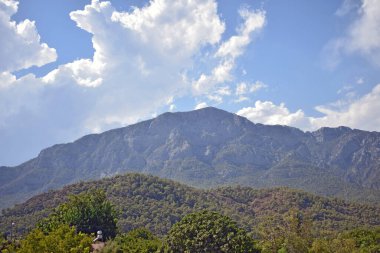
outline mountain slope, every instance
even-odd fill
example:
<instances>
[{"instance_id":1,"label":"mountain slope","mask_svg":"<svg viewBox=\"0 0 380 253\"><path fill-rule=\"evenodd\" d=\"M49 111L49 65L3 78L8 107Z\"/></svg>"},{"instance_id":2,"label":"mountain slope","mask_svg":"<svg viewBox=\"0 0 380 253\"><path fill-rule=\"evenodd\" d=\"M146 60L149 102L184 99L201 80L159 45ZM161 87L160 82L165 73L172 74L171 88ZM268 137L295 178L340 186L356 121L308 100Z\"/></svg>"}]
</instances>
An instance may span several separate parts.
<instances>
[{"instance_id":1,"label":"mountain slope","mask_svg":"<svg viewBox=\"0 0 380 253\"><path fill-rule=\"evenodd\" d=\"M72 143L55 145L42 151L37 157L16 167L0 167L0 207L8 207L38 193L82 180L95 179L127 172L137 172L148 173L180 181L194 186L209 187L224 184L239 184L257 187L288 186L330 196L335 196L364 201L380 201L380 133L354 130L345 127L320 129L314 132L303 132L295 128L283 126L269 126L253 123L245 118L214 108L207 108L189 112L162 114L156 118L125 127L98 134L88 135Z\"/></svg>"},{"instance_id":2,"label":"mountain slope","mask_svg":"<svg viewBox=\"0 0 380 253\"><path fill-rule=\"evenodd\" d=\"M237 221L239 225L251 231L257 230L259 223L266 222L270 216L279 222L283 215L291 209L301 213L305 217L311 219L313 228L316 234L342 231L360 227L376 227L380 225L380 207L371 205L350 203L336 199L330 199L295 190L281 188L257 190L246 187L231 187L209 190L201 190L167 180L156 177L139 174L129 174L110 178L67 186L60 190L52 191L33 197L26 202L11 209L4 210L0 220L0 232L10 231L10 223L15 222L15 229L20 234L25 233L44 217L51 213L52 209L66 200L69 194L77 194L81 192L86 192L96 189L103 189L111 201L119 212L118 227L124 232L139 227L147 227L158 235L166 234L170 227L185 215L192 212L205 209L214 210L227 215Z\"/></svg>"}]
</instances>

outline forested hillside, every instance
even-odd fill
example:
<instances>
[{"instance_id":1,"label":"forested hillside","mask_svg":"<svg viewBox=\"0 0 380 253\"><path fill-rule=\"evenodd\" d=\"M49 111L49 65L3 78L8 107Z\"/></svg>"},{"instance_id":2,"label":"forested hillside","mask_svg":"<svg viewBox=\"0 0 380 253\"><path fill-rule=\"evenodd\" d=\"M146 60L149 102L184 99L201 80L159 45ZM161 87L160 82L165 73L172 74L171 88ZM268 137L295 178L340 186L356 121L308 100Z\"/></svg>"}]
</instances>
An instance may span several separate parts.
<instances>
[{"instance_id":1,"label":"forested hillside","mask_svg":"<svg viewBox=\"0 0 380 253\"><path fill-rule=\"evenodd\" d=\"M316 235L326 235L337 232L362 227L376 227L380 225L380 207L364 204L356 204L337 199L331 199L317 196L296 190L280 188L256 190L248 187L229 187L210 190L200 190L168 180L139 174L127 174L122 176L118 176L90 182L83 182L68 186L60 190L52 191L33 197L26 202L10 209L3 210L0 220L1 232L9 232L11 228L11 222L15 223L14 228L20 236L32 228L40 220L50 214L55 207L66 201L68 195L97 190L104 190L108 198L115 206L119 216L118 227L123 233L135 228L146 227L157 235L163 235L167 233L171 226L187 214L204 209L216 211L228 216L234 220L242 227L255 234L261 234L266 228L275 227L282 224L291 213L297 213L301 215L302 219L309 222L309 229Z\"/></svg>"}]
</instances>

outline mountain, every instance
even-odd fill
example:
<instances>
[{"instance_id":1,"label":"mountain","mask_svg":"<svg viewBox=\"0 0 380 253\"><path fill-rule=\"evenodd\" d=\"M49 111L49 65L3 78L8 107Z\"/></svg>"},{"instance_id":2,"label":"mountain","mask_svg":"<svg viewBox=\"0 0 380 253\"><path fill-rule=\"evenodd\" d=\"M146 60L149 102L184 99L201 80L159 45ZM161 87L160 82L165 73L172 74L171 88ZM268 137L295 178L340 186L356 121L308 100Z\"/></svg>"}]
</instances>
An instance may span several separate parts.
<instances>
[{"instance_id":1,"label":"mountain","mask_svg":"<svg viewBox=\"0 0 380 253\"><path fill-rule=\"evenodd\" d=\"M114 204L119 213L118 226L121 231L126 232L137 227L146 227L157 235L165 235L173 224L177 222L184 216L189 213L205 209L217 211L232 218L241 226L250 231L255 232L262 226L271 226L284 220L289 211L299 213L305 221L310 220L310 228L315 236L326 235L335 232L340 232L361 227L374 228L380 226L380 207L366 204L355 204L336 199L331 199L314 195L296 190L292 190L284 188L266 189L259 190L247 187L230 187L208 190L203 190L194 188L168 180L140 174L129 174L95 181L79 183L67 186L60 190L50 191L34 197L25 202L10 209L3 210L0 220L0 232L9 232L11 228L11 222L15 223L13 232L17 231L18 235L28 232L38 221L50 214L55 207L67 200L67 196L71 194L78 194L82 192L90 192L95 189L101 189L105 191L109 200ZM268 221L274 222L272 225Z\"/></svg>"},{"instance_id":2,"label":"mountain","mask_svg":"<svg viewBox=\"0 0 380 253\"><path fill-rule=\"evenodd\" d=\"M55 145L42 151L37 157L18 166L0 168L0 208L8 207L15 203L19 203L36 194L82 180L97 179L127 172L136 172L147 173L183 182L193 186L208 187L239 184L259 188L278 186L288 186L328 196L337 196L351 200L380 202L380 133L363 131L345 127L331 128L322 128L314 132L306 132L287 126L255 124L243 117L214 108L205 108L189 112L165 113L156 118L125 127L98 134L87 135L71 143Z\"/></svg>"}]
</instances>

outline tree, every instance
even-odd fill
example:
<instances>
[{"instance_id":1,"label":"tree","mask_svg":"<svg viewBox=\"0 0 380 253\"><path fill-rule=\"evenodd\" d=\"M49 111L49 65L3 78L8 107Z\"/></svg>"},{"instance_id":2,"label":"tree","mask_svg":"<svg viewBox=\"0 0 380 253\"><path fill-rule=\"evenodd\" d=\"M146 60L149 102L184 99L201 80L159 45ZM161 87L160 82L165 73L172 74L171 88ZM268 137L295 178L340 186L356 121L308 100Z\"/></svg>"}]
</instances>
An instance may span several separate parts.
<instances>
[{"instance_id":1,"label":"tree","mask_svg":"<svg viewBox=\"0 0 380 253\"><path fill-rule=\"evenodd\" d=\"M173 225L166 238L166 247L165 251L170 252L251 252L258 252L254 247L254 243L252 238L248 236L246 231L237 227L236 223L226 216L221 215L217 212L205 211L193 213L186 216L179 222Z\"/></svg>"},{"instance_id":2,"label":"tree","mask_svg":"<svg viewBox=\"0 0 380 253\"><path fill-rule=\"evenodd\" d=\"M27 235L25 239L21 241L21 245L17 252L20 253L51 252L60 253L81 253L90 252L92 239L90 236L83 233L76 233L75 228L69 226L65 224L61 224L55 229L46 235L42 230L37 228L33 230Z\"/></svg>"},{"instance_id":3,"label":"tree","mask_svg":"<svg viewBox=\"0 0 380 253\"><path fill-rule=\"evenodd\" d=\"M138 253L153 253L158 251L162 247L162 242L147 229L145 228L139 228L131 231L126 234L122 234L117 236L113 241L109 241L105 247L102 251L102 253L117 253L121 252Z\"/></svg>"},{"instance_id":4,"label":"tree","mask_svg":"<svg viewBox=\"0 0 380 253\"><path fill-rule=\"evenodd\" d=\"M259 245L260 248L263 253L272 252L285 252L290 253L307 252L312 243L312 222L310 218L301 214L299 211L293 209L282 215L269 216L264 219L265 221L258 225L259 235L260 240Z\"/></svg>"},{"instance_id":5,"label":"tree","mask_svg":"<svg viewBox=\"0 0 380 253\"><path fill-rule=\"evenodd\" d=\"M80 194L69 196L69 201L59 206L52 215L38 225L43 231L48 232L53 230L61 224L67 224L70 226L75 226L78 232L82 232L88 234L94 234L99 230L103 231L103 235L106 239L115 237L117 229L116 222L117 222L116 213L112 204L108 201L104 192L99 190Z\"/></svg>"},{"instance_id":6,"label":"tree","mask_svg":"<svg viewBox=\"0 0 380 253\"><path fill-rule=\"evenodd\" d=\"M380 252L380 228L372 230L362 229L357 229L347 232L340 233L333 238L321 238L314 240L314 241L309 251L311 253L317 253L321 252L332 253L373 253Z\"/></svg>"}]
</instances>

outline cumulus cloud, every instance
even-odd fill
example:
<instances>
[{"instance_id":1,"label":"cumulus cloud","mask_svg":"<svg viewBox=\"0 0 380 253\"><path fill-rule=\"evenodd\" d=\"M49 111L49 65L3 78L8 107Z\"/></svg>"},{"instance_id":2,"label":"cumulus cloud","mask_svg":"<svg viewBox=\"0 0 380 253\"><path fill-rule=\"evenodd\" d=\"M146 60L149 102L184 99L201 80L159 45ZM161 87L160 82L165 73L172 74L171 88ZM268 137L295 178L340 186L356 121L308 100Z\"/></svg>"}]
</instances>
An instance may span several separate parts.
<instances>
[{"instance_id":1,"label":"cumulus cloud","mask_svg":"<svg viewBox=\"0 0 380 253\"><path fill-rule=\"evenodd\" d=\"M31 144L33 153L27 152L27 157L34 155L41 149L51 144L68 141L90 132L100 132L104 130L129 124L150 117L161 108L177 109L173 99L190 93L217 104L223 102L223 97L233 95L235 87L223 83L232 82L234 78L232 72L237 59L243 52L252 39L252 34L264 25L265 12L244 10L240 11L243 23L237 30L237 35L222 42L221 38L226 26L217 13L217 3L213 0L176 1L170 0L153 0L143 7L126 12L117 11L109 1L93 0L81 10L71 12L70 17L79 27L92 35L93 56L88 59L81 59L59 66L46 75L40 78L30 74L17 79L10 71L29 67L33 65L40 66L56 59L56 52L41 41L34 22L28 20L17 24L9 18L17 11L17 2L12 0L0 0L0 30L8 36L1 36L0 41L3 45L8 45L14 51L11 58L5 50L0 52L0 59L12 59L0 63L0 138L6 142L12 142L13 148L20 147L20 143L11 140L19 139ZM200 75L198 82L199 94L195 82L191 81L193 73L187 74L196 68L197 60L204 57L205 51L211 54L212 61L216 63L211 69L211 73ZM0 149L0 160L9 154ZM207 107L207 102L201 102L195 108ZM25 125L29 125L29 130L25 131ZM22 158L23 150L18 152Z\"/></svg>"},{"instance_id":2,"label":"cumulus cloud","mask_svg":"<svg viewBox=\"0 0 380 253\"><path fill-rule=\"evenodd\" d=\"M233 80L232 70L233 70L236 64L236 58L242 55L243 52L252 40L252 36L254 32L259 32L264 27L265 21L265 12L261 10L255 11L251 11L247 9L241 9L239 13L243 21L242 25L237 30L237 35L232 36L221 44L214 55L219 60L216 66L212 69L210 74L201 74L199 78L193 82L193 93L197 95L207 94L210 98L210 94L218 90L218 85L227 83ZM211 95L212 97L216 95Z\"/></svg>"},{"instance_id":3,"label":"cumulus cloud","mask_svg":"<svg viewBox=\"0 0 380 253\"><path fill-rule=\"evenodd\" d=\"M158 108L166 104L169 98L181 94L188 89L184 73L187 68L191 67L194 55L205 45L213 45L219 41L224 30L224 24L217 15L217 4L213 0L183 1L175 1L161 0L151 1L146 7L136 8L131 12L117 12L109 2L99 2L94 0L85 10L73 12L71 16L78 24L78 26L92 33L95 52L93 64L104 63L101 70L102 74L102 88L107 92L97 101L93 115L88 116L87 125L91 128L102 126L110 127L130 123L131 115L136 116L132 119L150 114ZM105 21L98 25L100 19Z\"/></svg>"},{"instance_id":4,"label":"cumulus cloud","mask_svg":"<svg viewBox=\"0 0 380 253\"><path fill-rule=\"evenodd\" d=\"M306 130L315 130L321 127L328 126L332 127L345 126L366 130L373 130L380 131L380 111L377 109L380 108L380 84L378 84L367 94L355 100L345 101L338 101L332 105L318 106L315 109L324 115L320 117L316 117L306 116L304 112L300 109L292 113L283 103L277 105L270 101L256 101L254 107L245 107L238 111L237 114L246 117L256 123L261 123L273 125L277 124L297 127Z\"/></svg>"},{"instance_id":5,"label":"cumulus cloud","mask_svg":"<svg viewBox=\"0 0 380 253\"><path fill-rule=\"evenodd\" d=\"M243 116L256 123L260 123L272 125L284 125L295 126L299 127L304 126L305 122L305 116L303 110L298 110L292 114L287 107L286 108L284 103L277 105L270 101L262 101L258 100L253 107L247 107L243 108L237 112L238 115Z\"/></svg>"},{"instance_id":6,"label":"cumulus cloud","mask_svg":"<svg viewBox=\"0 0 380 253\"><path fill-rule=\"evenodd\" d=\"M380 131L380 111L377 109L380 108L380 84L378 84L367 94L347 104L338 109L327 106L319 106L315 108L325 116L318 118L311 118L311 123L314 127L331 126L335 127L342 125L348 126L353 128L357 128L365 130L373 130Z\"/></svg>"},{"instance_id":7,"label":"cumulus cloud","mask_svg":"<svg viewBox=\"0 0 380 253\"><path fill-rule=\"evenodd\" d=\"M119 22L126 28L138 34L142 42L151 44L161 53L187 59L186 58L193 55L201 46L208 44L214 44L218 43L225 28L217 13L217 6L216 2L210 0L200 1L187 1L183 0L179 1L157 0L151 1L149 5L140 9L136 8L132 13L124 12L114 12L111 20Z\"/></svg>"},{"instance_id":8,"label":"cumulus cloud","mask_svg":"<svg viewBox=\"0 0 380 253\"><path fill-rule=\"evenodd\" d=\"M188 80L187 70L193 68L194 60L201 53L203 48L217 46L226 27L217 12L217 3L213 0L178 1L166 0L153 0L141 8L135 8L128 12L117 11L109 1L94 0L83 9L71 12L70 17L78 27L92 34L93 57L89 59L80 59L60 66L41 78L29 75L17 79L10 71L35 65L39 66L56 59L55 50L40 42L35 25L31 20L18 24L9 19L17 10L17 2L0 0L0 28L5 36L0 37L1 45L8 45L15 50L20 47L15 57L8 57L6 51L0 51L0 59L8 59L0 62L0 129L0 138L7 143L20 137L23 133L29 132L22 137L25 142L33 143L34 152L54 143L72 140L86 133L100 131L133 123L148 117L161 108L168 106L170 110L175 110L174 98L191 92L191 84ZM221 67L214 72L222 78L226 78ZM5 159L6 153L1 151L0 159ZM26 125L31 126L28 132L22 127ZM227 90L220 89L220 93L226 94Z\"/></svg>"},{"instance_id":9,"label":"cumulus cloud","mask_svg":"<svg viewBox=\"0 0 380 253\"><path fill-rule=\"evenodd\" d=\"M35 22L27 19L19 23L11 20L11 16L17 12L18 8L18 2L13 0L0 0L0 45L1 43L0 52L0 72L10 72L31 67L32 66L40 66L55 61L57 57L56 51L54 48L50 48L46 43L41 43L41 39L36 29Z\"/></svg>"},{"instance_id":10,"label":"cumulus cloud","mask_svg":"<svg viewBox=\"0 0 380 253\"><path fill-rule=\"evenodd\" d=\"M228 57L235 58L241 55L246 47L251 41L251 36L252 32L256 31L256 32L260 31L263 27L265 23L265 12L260 10L261 11L250 11L246 9L241 9L239 13L243 19L244 23L238 30L238 35L233 36L228 40L221 45L215 55L218 57Z\"/></svg>"},{"instance_id":11,"label":"cumulus cloud","mask_svg":"<svg viewBox=\"0 0 380 253\"><path fill-rule=\"evenodd\" d=\"M213 0L181 1L156 0L141 8L136 8L129 12L117 12L110 2L94 0L83 9L70 13L71 19L75 21L78 27L92 34L92 41L95 52L92 59L82 59L60 66L39 80L53 89L66 89L74 96L73 100L78 104L86 104L77 113L82 114L83 122L77 122L82 128L96 132L113 127L129 124L148 116L162 106L166 105L167 101L187 90L187 82L184 76L184 71L192 65L193 58L203 46L216 44L224 31L224 24L217 15L217 4ZM219 69L217 75L223 78L223 70ZM176 105L169 103L170 110L174 110Z\"/></svg>"},{"instance_id":12,"label":"cumulus cloud","mask_svg":"<svg viewBox=\"0 0 380 253\"><path fill-rule=\"evenodd\" d=\"M195 96L196 95L201 95L209 93L215 91L213 90L217 85L218 84L223 84L226 82L232 81L232 76L231 72L234 66L234 62L230 60L226 60L224 61L219 63L212 71L210 75L202 74L201 75L198 80L193 83L193 88Z\"/></svg>"},{"instance_id":13,"label":"cumulus cloud","mask_svg":"<svg viewBox=\"0 0 380 253\"><path fill-rule=\"evenodd\" d=\"M349 27L345 36L333 40L328 43L324 51L328 56L328 65L331 67L338 65L342 54L350 54L357 53L368 59L376 65L380 67L380 2L376 0L362 0L361 5L358 11L358 16ZM352 1L344 1L343 5L337 12L338 15L343 15L356 6Z\"/></svg>"}]
</instances>

